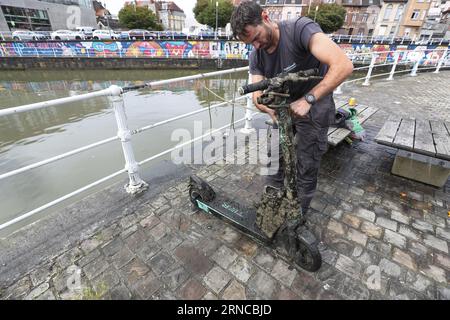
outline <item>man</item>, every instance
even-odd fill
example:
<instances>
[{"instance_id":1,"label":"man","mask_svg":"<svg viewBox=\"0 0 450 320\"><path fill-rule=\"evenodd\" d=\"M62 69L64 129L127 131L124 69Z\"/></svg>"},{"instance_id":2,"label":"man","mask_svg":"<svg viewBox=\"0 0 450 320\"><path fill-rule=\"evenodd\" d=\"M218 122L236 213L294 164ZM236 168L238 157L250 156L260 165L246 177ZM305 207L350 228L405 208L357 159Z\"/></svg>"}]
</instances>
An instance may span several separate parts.
<instances>
[{"instance_id":1,"label":"man","mask_svg":"<svg viewBox=\"0 0 450 320\"><path fill-rule=\"evenodd\" d=\"M306 17L301 17L291 20L277 23L270 20L267 13L257 4L251 1L245 1L234 9L231 19L231 26L235 37L248 44L252 44L254 48L250 55L250 71L253 83L268 78L275 76L294 63L298 66L298 70L318 68L324 78L319 82L305 85L293 95L302 93L290 106L295 119L293 119L296 144L299 194L301 206L305 214L308 210L316 189L321 157L327 150L327 134L329 125L333 123L335 118L335 107L332 95L333 90L347 78L353 72L353 65L340 48L323 33L318 24ZM257 103L257 97L263 93L260 91L253 94L253 101L258 109L269 114L272 119L276 121L275 112L266 106ZM282 171L277 175L282 177Z\"/></svg>"}]
</instances>

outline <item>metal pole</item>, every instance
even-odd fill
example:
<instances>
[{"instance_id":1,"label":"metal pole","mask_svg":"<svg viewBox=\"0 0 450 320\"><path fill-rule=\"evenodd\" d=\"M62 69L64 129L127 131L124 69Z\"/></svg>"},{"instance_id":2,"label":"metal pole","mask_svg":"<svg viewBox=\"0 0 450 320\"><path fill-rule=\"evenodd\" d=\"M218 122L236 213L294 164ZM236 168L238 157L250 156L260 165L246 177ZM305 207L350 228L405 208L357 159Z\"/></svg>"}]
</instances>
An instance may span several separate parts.
<instances>
[{"instance_id":1,"label":"metal pole","mask_svg":"<svg viewBox=\"0 0 450 320\"><path fill-rule=\"evenodd\" d=\"M216 23L215 38L217 41L218 26L218 1L216 0Z\"/></svg>"},{"instance_id":2,"label":"metal pole","mask_svg":"<svg viewBox=\"0 0 450 320\"><path fill-rule=\"evenodd\" d=\"M255 132L255 130L252 126L252 113L251 109L253 106L252 97L252 93L248 93L246 99L247 97L247 107L245 115L245 123L244 128L243 128L239 131L244 134L248 135L254 132ZM248 83L251 83L251 75L249 71Z\"/></svg>"},{"instance_id":3,"label":"metal pole","mask_svg":"<svg viewBox=\"0 0 450 320\"><path fill-rule=\"evenodd\" d=\"M370 84L370 78L377 56L377 54L372 54L372 58L371 61L365 81L362 85L365 86L369 86Z\"/></svg>"},{"instance_id":4,"label":"metal pole","mask_svg":"<svg viewBox=\"0 0 450 320\"><path fill-rule=\"evenodd\" d=\"M443 54L437 65L436 70L435 69L434 73L439 73L440 68L441 68L443 63L446 59L448 52L448 46L443 53Z\"/></svg>"},{"instance_id":5,"label":"metal pole","mask_svg":"<svg viewBox=\"0 0 450 320\"><path fill-rule=\"evenodd\" d=\"M390 73L389 78L388 76L387 80L393 80L393 78L398 61L399 57L399 53L397 50L394 54L394 62L391 70Z\"/></svg>"},{"instance_id":6,"label":"metal pole","mask_svg":"<svg viewBox=\"0 0 450 320\"><path fill-rule=\"evenodd\" d=\"M131 132L128 128L126 121L126 116L124 106L122 91L120 87L114 85L109 88L116 93L114 96L109 97L110 102L113 107L118 127L118 137L120 138L125 160L125 169L127 170L129 177L129 183L125 187L126 193L135 194L140 193L148 189L148 184L141 179L139 175L139 166L135 159L134 153L132 148L131 139Z\"/></svg>"},{"instance_id":7,"label":"metal pole","mask_svg":"<svg viewBox=\"0 0 450 320\"><path fill-rule=\"evenodd\" d=\"M420 57L415 63L410 74L410 76L417 76L417 72L420 61Z\"/></svg>"}]
</instances>

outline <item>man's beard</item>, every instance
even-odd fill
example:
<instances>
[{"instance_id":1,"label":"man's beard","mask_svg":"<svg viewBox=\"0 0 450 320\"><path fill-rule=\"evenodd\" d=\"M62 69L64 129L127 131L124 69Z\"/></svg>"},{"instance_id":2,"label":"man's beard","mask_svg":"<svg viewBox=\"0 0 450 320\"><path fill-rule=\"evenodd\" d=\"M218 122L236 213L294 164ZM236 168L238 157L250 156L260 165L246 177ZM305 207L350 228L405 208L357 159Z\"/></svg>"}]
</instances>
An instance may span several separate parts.
<instances>
[{"instance_id":1,"label":"man's beard","mask_svg":"<svg viewBox=\"0 0 450 320\"><path fill-rule=\"evenodd\" d=\"M268 35L267 40L267 42L265 44L263 49L267 49L271 47L272 46L273 38L273 29L268 26L264 24L264 27Z\"/></svg>"}]
</instances>

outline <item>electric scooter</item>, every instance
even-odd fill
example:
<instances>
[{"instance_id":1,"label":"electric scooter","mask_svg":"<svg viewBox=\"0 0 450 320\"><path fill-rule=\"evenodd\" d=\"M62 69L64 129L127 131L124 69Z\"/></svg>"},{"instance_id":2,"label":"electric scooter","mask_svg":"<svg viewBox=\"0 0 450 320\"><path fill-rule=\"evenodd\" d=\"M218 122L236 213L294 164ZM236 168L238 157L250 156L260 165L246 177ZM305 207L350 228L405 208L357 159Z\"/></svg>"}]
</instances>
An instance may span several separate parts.
<instances>
[{"instance_id":1,"label":"electric scooter","mask_svg":"<svg viewBox=\"0 0 450 320\"><path fill-rule=\"evenodd\" d=\"M206 212L220 217L231 223L249 236L261 242L272 249L274 253L293 266L312 272L317 271L321 266L322 260L318 247L318 242L313 233L309 231L299 203L297 191L297 164L293 135L292 120L289 111L291 96L290 92L293 85L313 80L320 80L319 71L315 69L295 72L290 72L297 66L293 65L275 77L238 88L241 95L261 90L263 94L258 98L258 103L265 105L275 110L279 127L280 145L284 160L284 176L283 187L279 188L269 185L265 186L259 204L254 207L247 207L231 199L221 190L212 186L202 179L194 175L190 177L189 190L190 200L195 207Z\"/></svg>"}]
</instances>

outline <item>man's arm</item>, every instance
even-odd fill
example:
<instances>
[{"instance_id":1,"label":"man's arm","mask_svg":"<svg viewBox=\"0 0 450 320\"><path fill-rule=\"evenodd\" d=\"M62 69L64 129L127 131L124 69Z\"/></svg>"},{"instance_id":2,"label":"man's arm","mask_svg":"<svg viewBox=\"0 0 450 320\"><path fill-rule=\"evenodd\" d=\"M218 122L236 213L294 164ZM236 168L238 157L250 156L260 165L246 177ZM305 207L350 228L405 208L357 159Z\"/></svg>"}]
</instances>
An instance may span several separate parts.
<instances>
[{"instance_id":1,"label":"man's arm","mask_svg":"<svg viewBox=\"0 0 450 320\"><path fill-rule=\"evenodd\" d=\"M329 66L328 71L323 80L322 80L310 91L316 98L318 100L331 92L345 80L353 71L353 64L339 47L323 33L316 33L310 37L309 50L319 61ZM309 112L310 106L303 97L290 105L296 115L303 117Z\"/></svg>"},{"instance_id":2,"label":"man's arm","mask_svg":"<svg viewBox=\"0 0 450 320\"><path fill-rule=\"evenodd\" d=\"M275 112L274 110L267 107L267 106L260 104L257 103L257 98L262 95L262 91L257 91L252 94L252 98L253 102L257 108L261 111L265 113L268 113L274 122L276 122L276 117ZM265 77L261 75L252 75L252 83L255 83L265 79Z\"/></svg>"}]
</instances>

